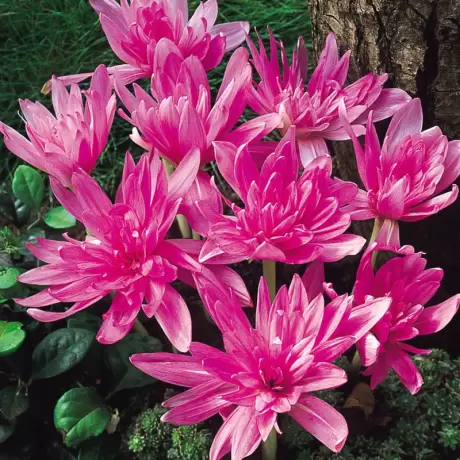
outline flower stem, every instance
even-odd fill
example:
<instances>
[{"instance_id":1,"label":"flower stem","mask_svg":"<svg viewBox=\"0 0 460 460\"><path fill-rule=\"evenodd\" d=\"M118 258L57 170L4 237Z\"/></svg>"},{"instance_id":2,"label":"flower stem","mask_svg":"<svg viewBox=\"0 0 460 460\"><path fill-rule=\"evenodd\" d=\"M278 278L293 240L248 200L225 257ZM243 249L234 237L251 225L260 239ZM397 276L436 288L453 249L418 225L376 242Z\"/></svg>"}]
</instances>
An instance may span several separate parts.
<instances>
[{"instance_id":1,"label":"flower stem","mask_svg":"<svg viewBox=\"0 0 460 460\"><path fill-rule=\"evenodd\" d=\"M269 260L263 260L263 275L268 285L269 292L272 302L276 294L276 262Z\"/></svg>"},{"instance_id":2,"label":"flower stem","mask_svg":"<svg viewBox=\"0 0 460 460\"><path fill-rule=\"evenodd\" d=\"M265 460L276 460L277 442L277 437L275 429L273 428L270 433L266 441L262 443L262 459Z\"/></svg>"},{"instance_id":3,"label":"flower stem","mask_svg":"<svg viewBox=\"0 0 460 460\"><path fill-rule=\"evenodd\" d=\"M182 214L177 214L176 217L176 221L177 221L182 238L187 239L192 237L190 236L192 236L190 227L185 217L186 216L180 215ZM163 158L163 163L165 167L168 177L170 177L174 171L174 167L167 159Z\"/></svg>"},{"instance_id":4,"label":"flower stem","mask_svg":"<svg viewBox=\"0 0 460 460\"><path fill-rule=\"evenodd\" d=\"M148 331L147 330L140 321L137 317L132 328L133 331L143 335L149 335Z\"/></svg>"},{"instance_id":5,"label":"flower stem","mask_svg":"<svg viewBox=\"0 0 460 460\"><path fill-rule=\"evenodd\" d=\"M374 225L372 233L369 241L369 245L370 245L375 242L380 232L383 223L383 219L376 217L374 221ZM378 251L374 251L372 255L371 262L373 268L375 268L376 258L377 260Z\"/></svg>"},{"instance_id":6,"label":"flower stem","mask_svg":"<svg viewBox=\"0 0 460 460\"><path fill-rule=\"evenodd\" d=\"M201 235L194 230L192 228L192 238L195 240L201 240Z\"/></svg>"}]
</instances>

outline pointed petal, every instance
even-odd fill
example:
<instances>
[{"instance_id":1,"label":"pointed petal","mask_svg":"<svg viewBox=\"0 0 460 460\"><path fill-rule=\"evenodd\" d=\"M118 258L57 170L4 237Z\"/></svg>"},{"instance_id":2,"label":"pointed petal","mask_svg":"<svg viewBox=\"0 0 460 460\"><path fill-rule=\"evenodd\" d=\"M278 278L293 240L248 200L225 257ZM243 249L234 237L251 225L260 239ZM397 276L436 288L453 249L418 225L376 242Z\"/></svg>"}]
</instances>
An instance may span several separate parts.
<instances>
[{"instance_id":1,"label":"pointed petal","mask_svg":"<svg viewBox=\"0 0 460 460\"><path fill-rule=\"evenodd\" d=\"M344 417L327 403L313 396L308 395L304 395L295 406L291 409L290 414L303 428L334 452L339 452L345 443L348 433L348 428Z\"/></svg>"}]
</instances>

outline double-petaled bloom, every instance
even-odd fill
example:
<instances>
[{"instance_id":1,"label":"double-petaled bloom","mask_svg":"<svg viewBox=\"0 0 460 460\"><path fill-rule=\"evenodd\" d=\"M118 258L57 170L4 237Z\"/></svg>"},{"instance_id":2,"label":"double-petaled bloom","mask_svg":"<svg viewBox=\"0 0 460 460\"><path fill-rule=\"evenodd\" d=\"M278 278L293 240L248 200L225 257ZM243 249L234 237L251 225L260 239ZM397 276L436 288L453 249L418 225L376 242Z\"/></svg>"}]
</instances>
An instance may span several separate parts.
<instances>
[{"instance_id":1,"label":"double-petaled bloom","mask_svg":"<svg viewBox=\"0 0 460 460\"><path fill-rule=\"evenodd\" d=\"M34 103L28 100L19 100L20 105L26 124L27 139L16 131L0 122L0 131L3 135L5 144L8 149L23 160L58 179L65 186L70 186L72 172L80 167L89 174L95 166L99 157L106 147L116 108L116 97L112 92L107 69L102 65L95 70L89 89L83 92L79 88L76 84L72 84L69 93L61 81L54 76L52 80L52 96L54 115L39 102ZM82 93L85 97L84 103Z\"/></svg>"},{"instance_id":2,"label":"double-petaled bloom","mask_svg":"<svg viewBox=\"0 0 460 460\"><path fill-rule=\"evenodd\" d=\"M248 22L236 22L216 24L218 9L217 0L209 0L200 4L189 19L187 0L119 0L90 0L90 4L99 16L101 25L113 51L124 64L109 68L110 73L117 72L125 84L144 78L151 77L154 72L154 60L157 50L157 44L163 37L175 42L183 57L196 56L207 70L214 68L221 62L225 52L236 48L244 41L249 29ZM92 74L72 75L60 78L67 83L81 81Z\"/></svg>"},{"instance_id":3,"label":"double-petaled bloom","mask_svg":"<svg viewBox=\"0 0 460 460\"><path fill-rule=\"evenodd\" d=\"M452 190L439 195L456 180L460 173L460 141L448 141L439 128L435 127L422 131L423 115L420 99L414 99L395 114L390 123L381 148L373 123L374 115L370 112L367 126L364 150L350 128L347 128L354 145L359 173L366 191L360 189L352 206L352 218L358 220L377 218L384 220L382 231L385 236L384 241L399 246L399 230L398 221L412 222L420 220L438 212L455 201L458 195L458 187L453 185ZM344 125L346 125L346 109L342 104L340 111Z\"/></svg>"},{"instance_id":4,"label":"double-petaled bloom","mask_svg":"<svg viewBox=\"0 0 460 460\"><path fill-rule=\"evenodd\" d=\"M225 352L194 341L190 347L191 356L166 353L140 354L131 357L131 362L144 372L166 382L191 388L163 403L169 410L163 417L163 421L181 425L198 423L218 413L223 414L224 422L214 440L210 453L210 460L218 460L230 452L233 460L240 460L256 450L261 441L265 441L273 428L279 431L277 420L279 414L288 414L334 452L340 451L345 442L348 432L346 421L338 411L310 393L340 386L346 381L346 373L331 363L356 341L355 334L362 335L382 316L388 307L388 301L376 299L365 305L365 314L355 316L350 320L346 314L349 303L343 297L344 307L339 304L335 315L327 315L322 294L310 299L301 280L296 274L288 290L284 285L271 303L266 283L263 278L259 285L256 327L252 327L240 308L229 301L222 291L209 284L203 285L200 292L207 307L223 334ZM340 322L341 333L335 333Z\"/></svg>"},{"instance_id":5,"label":"double-petaled bloom","mask_svg":"<svg viewBox=\"0 0 460 460\"><path fill-rule=\"evenodd\" d=\"M249 89L249 105L258 114L278 113L284 118L280 130L284 134L291 125L295 125L301 161L304 166L317 157L329 153L324 140L342 140L349 139L349 134L344 128L338 114L338 104L342 100L347 108L347 119L356 135L364 134L364 126L369 110L374 110L374 120L380 120L390 117L399 108L411 99L405 92L399 89L381 89L389 75L383 74L378 76L370 73L348 86L344 86L347 77L350 57L350 52L345 53L339 60L337 43L334 35L330 32L316 67L305 86L308 69L308 56L304 41L300 37L297 48L293 52L291 66L282 43L276 41L271 33L270 40L270 56L268 56L261 40L259 38L259 49L248 39L254 66L261 80ZM279 64L278 46L281 50L282 71Z\"/></svg>"},{"instance_id":6,"label":"double-petaled bloom","mask_svg":"<svg viewBox=\"0 0 460 460\"><path fill-rule=\"evenodd\" d=\"M385 379L390 369L394 370L405 387L413 394L418 392L423 383L423 379L408 353L423 354L430 353L430 351L417 348L405 342L420 335L425 335L437 332L446 326L458 310L460 303L460 294L456 295L437 305L425 308L425 304L429 302L439 287L444 273L440 268L425 269L426 260L409 245L396 250L398 256L391 259L384 264L374 273L372 266L372 255L375 250L387 250L392 248L372 244L361 260L353 293L356 304L373 297L391 299L391 306L382 318L357 344L362 364L367 367L364 374L371 376L371 388L374 388Z\"/></svg>"},{"instance_id":7,"label":"double-petaled bloom","mask_svg":"<svg viewBox=\"0 0 460 460\"><path fill-rule=\"evenodd\" d=\"M48 264L29 271L18 278L21 282L50 286L44 290L28 298L16 300L22 305L29 307L28 313L39 321L53 321L67 317L90 306L115 290L110 309L103 315L104 320L96 338L103 343L113 343L128 334L141 308L148 317L155 317L174 346L181 351L187 351L191 338L191 317L185 302L169 284L178 278L180 270L200 272L201 266L192 255L187 255L187 240L166 240L167 232L173 222L182 199L196 176L199 165L199 151L193 148L168 180L164 167L158 156L145 154L136 166L128 153L121 183L114 205L94 180L81 170L72 175L72 192L52 180L53 188L58 199L76 218L84 224L91 237L83 242L74 240L65 235L66 241L53 241L39 238L37 245L29 244L29 249L36 257ZM44 311L40 308L60 302L76 302L65 313Z\"/></svg>"},{"instance_id":8,"label":"double-petaled bloom","mask_svg":"<svg viewBox=\"0 0 460 460\"><path fill-rule=\"evenodd\" d=\"M191 56L185 59L177 46L171 40L163 39L158 44L155 59L155 75L151 81L151 96L138 85L134 83L134 95L120 82L116 74L115 84L118 95L128 111L130 116L121 111L120 114L137 128L131 137L134 141L148 150L157 149L161 155L174 165L179 164L192 147L198 148L201 155L200 167L203 167L215 158L214 149L212 145L213 141L227 141L239 146L243 143L259 141L280 123L280 116L273 114L259 117L234 128L246 107L246 93L251 81L252 74L247 51L241 47L233 53L226 68L220 88L213 105L211 101L211 92L205 69L197 57ZM186 198L187 203L199 199L207 201L209 206L218 211L222 210L221 198L210 185L210 176L203 171L199 171L197 178ZM183 206L180 212L186 215L192 227L200 232L204 223L197 218L191 206Z\"/></svg>"},{"instance_id":9,"label":"double-petaled bloom","mask_svg":"<svg viewBox=\"0 0 460 460\"><path fill-rule=\"evenodd\" d=\"M207 239L200 255L200 262L217 263L231 263L247 259L270 260L287 263L304 263L316 260L331 262L360 251L365 242L362 237L344 233L350 225L350 216L347 211L347 205L354 198L357 189L355 184L334 180L330 177L332 168L330 156L323 156L310 163L299 176L299 165L296 146L293 126L277 146L274 153L268 156L259 171L246 145L237 148L231 143L215 142L217 164L222 175L244 203L244 208L228 202L235 216L218 214L197 201L195 206L202 212L202 219L207 221L209 226L206 232Z\"/></svg>"}]
</instances>

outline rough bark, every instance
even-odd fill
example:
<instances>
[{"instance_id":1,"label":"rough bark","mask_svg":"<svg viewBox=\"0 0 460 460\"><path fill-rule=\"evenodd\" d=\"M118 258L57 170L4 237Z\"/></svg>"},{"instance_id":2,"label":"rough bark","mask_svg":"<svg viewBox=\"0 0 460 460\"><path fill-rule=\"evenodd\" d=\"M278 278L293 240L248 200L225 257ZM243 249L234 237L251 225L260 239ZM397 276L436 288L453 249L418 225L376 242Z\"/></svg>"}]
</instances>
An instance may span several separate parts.
<instances>
[{"instance_id":1,"label":"rough bark","mask_svg":"<svg viewBox=\"0 0 460 460\"><path fill-rule=\"evenodd\" d=\"M389 73L389 85L402 88L415 97L420 97L424 108L425 128L438 125L450 139L460 139L460 0L310 0L314 52L317 56L323 45L326 36L331 30L335 33L343 51L351 48L353 57L350 68L350 83L368 72ZM429 265L442 267L445 271L444 287L450 295L460 291L460 200L451 207L430 218L420 222L401 225L402 244L410 244L427 253ZM359 181L351 145L347 143L333 144L332 148L340 175L345 179ZM358 227L358 231L366 232L365 227Z\"/></svg>"}]
</instances>

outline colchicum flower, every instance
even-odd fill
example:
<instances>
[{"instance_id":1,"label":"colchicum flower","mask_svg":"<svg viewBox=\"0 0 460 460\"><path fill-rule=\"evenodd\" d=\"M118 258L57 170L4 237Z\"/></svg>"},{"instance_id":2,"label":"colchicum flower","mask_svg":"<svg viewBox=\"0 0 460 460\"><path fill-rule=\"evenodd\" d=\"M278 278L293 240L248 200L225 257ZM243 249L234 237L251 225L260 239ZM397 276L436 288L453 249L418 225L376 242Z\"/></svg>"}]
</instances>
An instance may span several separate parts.
<instances>
[{"instance_id":1,"label":"colchicum flower","mask_svg":"<svg viewBox=\"0 0 460 460\"><path fill-rule=\"evenodd\" d=\"M176 385L185 386L191 389L164 402L164 406L170 409L161 420L180 425L198 423L218 413L225 414L224 422L214 440L210 453L210 460L219 460L230 451L232 460L240 460L254 452L261 441L265 441L273 428L279 432L277 420L278 414L288 413L304 428L334 452L340 451L349 432L344 417L328 404L310 393L340 386L346 381L346 373L331 363L355 342L354 333L359 330L365 332L382 316L388 307L388 300L374 300L366 306L366 314L349 322L341 321L343 336L334 335L338 323L326 320L323 295L310 299L299 276L295 275L290 287L282 286L271 305L266 281L262 279L259 285L256 320L256 327L252 328L241 308L235 307L223 293L209 284L200 287L204 302L223 334L225 352L201 343L193 342L190 347L191 356L166 353L139 354L131 356L131 362L141 370L158 379Z\"/></svg>"},{"instance_id":2,"label":"colchicum flower","mask_svg":"<svg viewBox=\"0 0 460 460\"><path fill-rule=\"evenodd\" d=\"M280 117L275 114L259 117L245 123L234 129L246 106L246 92L251 80L252 74L247 51L241 47L233 53L226 68L222 83L213 106L211 108L211 92L205 69L197 57L191 56L184 60L177 46L168 39L163 39L158 43L155 58L155 75L151 81L151 91L153 98L138 85L134 83L134 95L115 77L115 87L130 116L120 110L120 115L139 129L141 136L135 129L131 139L148 150L157 149L161 155L174 165L178 165L192 147L197 147L201 154L201 168L215 159L214 149L212 145L213 141L228 141L238 146L244 143L259 141L280 123ZM221 198L210 185L210 177L205 171L199 171L197 179L186 197L186 204L198 200L207 200L209 206L218 212L222 210ZM200 231L206 223L196 217L191 206L181 207L180 212L186 215L189 222L195 230Z\"/></svg>"},{"instance_id":3,"label":"colchicum flower","mask_svg":"<svg viewBox=\"0 0 460 460\"><path fill-rule=\"evenodd\" d=\"M374 115L370 113L367 125L366 140L364 151L348 125L347 129L353 142L356 155L358 170L366 191L359 190L352 207L352 219L359 220L378 218L384 220L382 230L385 235L384 241L399 247L399 230L398 221L414 222L423 219L438 212L453 203L458 195L458 187L453 185L452 190L438 195L454 182L460 174L460 141L449 142L437 126L422 132L423 114L420 99L414 99L395 114L391 121L381 148L373 123ZM340 109L341 118L346 127L346 108L342 105Z\"/></svg>"},{"instance_id":4,"label":"colchicum flower","mask_svg":"<svg viewBox=\"0 0 460 460\"><path fill-rule=\"evenodd\" d=\"M238 47L245 39L250 27L247 22L235 22L216 24L218 9L217 0L209 0L200 4L189 20L187 0L119 0L90 0L90 4L99 15L101 24L113 51L124 64L108 68L110 73L117 72L125 85L142 78L151 77L154 72L154 60L157 50L157 44L163 38L167 38L176 44L183 57L196 56L207 70L212 69L219 65L225 53ZM59 77L67 84L81 81L89 77L91 73Z\"/></svg>"},{"instance_id":5,"label":"colchicum flower","mask_svg":"<svg viewBox=\"0 0 460 460\"><path fill-rule=\"evenodd\" d=\"M374 120L381 120L389 117L395 113L397 109L409 101L410 97L401 89L381 89L388 77L386 73L379 76L370 73L350 85L343 87L348 73L350 52L345 53L339 60L337 43L334 34L329 34L317 65L305 87L308 69L308 55L303 39L299 37L298 46L293 52L292 62L290 66L282 41L278 43L270 32L270 57L267 56L262 40L259 38L259 51L250 39L247 39L252 55L254 66L260 77L260 82L251 87L248 95L250 107L259 114L279 113L283 118L281 132L285 133L292 124L296 126L297 139L301 161L304 166L317 157L329 153L324 140L342 140L349 139L349 133L344 129L343 124L338 115L338 102L343 101L347 109L347 119L356 135L364 134L364 126L369 109L374 111ZM282 71L278 61L278 46L281 50Z\"/></svg>"},{"instance_id":6,"label":"colchicum flower","mask_svg":"<svg viewBox=\"0 0 460 460\"><path fill-rule=\"evenodd\" d=\"M385 263L374 273L371 260L374 251L392 249L387 246L380 246L374 243L365 253L358 269L356 283L353 291L355 300L358 304L367 298L380 297L391 299L391 306L383 317L357 344L362 364L368 368L363 374L371 376L371 388L374 388L385 379L390 369L394 370L405 387L413 394L419 391L423 383L423 379L408 353L427 354L431 351L417 348L405 342L419 335L425 335L437 332L447 325L458 310L460 303L460 295L458 294L435 306L425 308L425 304L429 302L439 287L444 273L441 268L425 269L426 260L409 245L395 250L398 255Z\"/></svg>"},{"instance_id":7,"label":"colchicum flower","mask_svg":"<svg viewBox=\"0 0 460 460\"><path fill-rule=\"evenodd\" d=\"M88 173L92 171L99 157L106 147L116 108L116 97L112 92L107 69L101 64L94 73L89 89L83 92L87 101L83 102L82 92L76 84L72 84L69 94L63 83L54 76L52 80L52 98L55 115L38 102L34 103L28 100L20 100L19 103L26 122L26 130L29 140L8 126L0 122L0 131L3 135L6 147L13 153L23 160L58 179L65 186L70 186L72 173L79 167Z\"/></svg>"},{"instance_id":8,"label":"colchicum flower","mask_svg":"<svg viewBox=\"0 0 460 460\"><path fill-rule=\"evenodd\" d=\"M327 262L337 261L347 255L359 253L365 241L362 237L345 233L351 222L346 206L354 198L357 188L355 184L330 179L332 164L329 156L323 156L310 163L299 178L299 167L295 139L295 131L293 126L276 148L275 152L268 156L259 172L245 144L238 149L231 143L215 142L217 164L223 177L240 197L246 207L242 208L230 202L234 217L216 213L198 201L195 206L201 211L203 220L210 222L206 234L207 238L200 255L200 262L217 263L232 263L246 259L271 260L287 263L305 263L315 260Z\"/></svg>"},{"instance_id":9,"label":"colchicum flower","mask_svg":"<svg viewBox=\"0 0 460 460\"><path fill-rule=\"evenodd\" d=\"M53 321L67 317L86 308L115 290L111 306L96 337L102 343L112 343L119 340L129 332L140 309L149 317L155 317L173 345L180 351L187 351L191 338L191 317L185 302L169 284L178 279L178 269L200 272L202 266L182 248L182 240L165 239L168 230L173 222L182 199L195 178L199 164L199 151L193 148L169 179L158 156L144 155L136 166L128 153L121 183L114 205L94 180L81 170L74 173L72 177L73 192L52 181L53 189L60 202L80 221L84 224L91 237L83 242L74 240L65 235L66 241L54 241L38 238L38 245L28 244L29 249L37 258L49 264L29 271L18 278L21 282L51 286L27 299L16 299L19 304L32 308L27 312L38 321ZM73 306L63 313L44 311L38 308L59 302L76 302Z\"/></svg>"}]
</instances>

